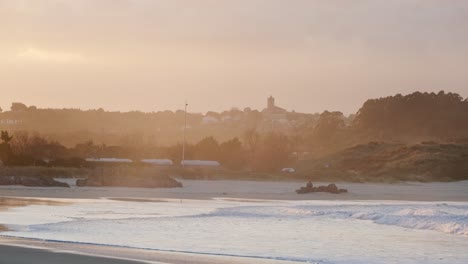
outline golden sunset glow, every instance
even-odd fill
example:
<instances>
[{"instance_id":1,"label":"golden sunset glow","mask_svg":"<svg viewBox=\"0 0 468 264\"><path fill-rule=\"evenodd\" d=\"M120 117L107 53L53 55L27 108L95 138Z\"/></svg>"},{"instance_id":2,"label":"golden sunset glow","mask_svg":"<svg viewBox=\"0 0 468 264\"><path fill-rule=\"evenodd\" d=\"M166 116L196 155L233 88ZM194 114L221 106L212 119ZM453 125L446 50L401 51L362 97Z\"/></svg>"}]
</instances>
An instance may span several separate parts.
<instances>
[{"instance_id":1,"label":"golden sunset glow","mask_svg":"<svg viewBox=\"0 0 468 264\"><path fill-rule=\"evenodd\" d=\"M225 1L204 0L196 1L175 0L97 1L45 0L41 1L3 0L0 4L0 86L4 95L0 98L0 105L6 108L13 100L40 106L94 108L153 111L167 109L179 109L185 100L191 101L191 111L223 110L234 106L262 108L265 97L274 93L287 109L305 112L318 112L324 109L335 109L353 114L367 98L416 90L433 91L448 89L466 96L468 92L468 32L464 25L468 24L468 3L454 0L451 4L436 0L356 1L287 1L283 0ZM110 92L114 98L108 100Z\"/></svg>"}]
</instances>

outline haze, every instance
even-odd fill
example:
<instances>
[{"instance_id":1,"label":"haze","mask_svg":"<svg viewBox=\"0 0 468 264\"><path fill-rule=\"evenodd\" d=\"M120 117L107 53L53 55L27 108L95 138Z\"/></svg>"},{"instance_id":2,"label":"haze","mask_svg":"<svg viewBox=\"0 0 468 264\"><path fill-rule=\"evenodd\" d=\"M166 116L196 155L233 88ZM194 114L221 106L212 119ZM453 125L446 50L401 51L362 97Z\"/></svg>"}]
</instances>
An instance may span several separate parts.
<instances>
[{"instance_id":1,"label":"haze","mask_svg":"<svg viewBox=\"0 0 468 264\"><path fill-rule=\"evenodd\" d=\"M349 1L327 0L248 0L243 1L143 0L128 1L106 0L95 1L49 0L38 1L0 0L0 105L6 110L13 101L44 107L104 108L111 110L135 110L152 111L183 108L184 99L190 102L190 111L226 110L234 106L241 107L264 108L266 96L274 95L279 105L289 110L304 112L320 112L326 109L355 113L366 99L402 93L445 90L459 93L465 98L468 93L468 1L410 0L363 0Z\"/></svg>"}]
</instances>

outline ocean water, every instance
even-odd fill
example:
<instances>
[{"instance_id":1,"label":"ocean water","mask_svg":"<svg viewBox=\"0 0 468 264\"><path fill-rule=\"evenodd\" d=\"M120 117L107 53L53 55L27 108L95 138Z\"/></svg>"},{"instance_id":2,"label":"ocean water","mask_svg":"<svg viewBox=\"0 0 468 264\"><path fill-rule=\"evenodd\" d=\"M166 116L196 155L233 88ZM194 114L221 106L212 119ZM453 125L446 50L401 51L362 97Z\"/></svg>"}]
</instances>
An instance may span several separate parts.
<instances>
[{"instance_id":1,"label":"ocean water","mask_svg":"<svg viewBox=\"0 0 468 264\"><path fill-rule=\"evenodd\" d=\"M75 200L75 203L63 206L43 206L35 205L17 208L0 213L0 223L5 223L12 230L1 235L78 243L101 244L157 250L288 260L305 263L468 263L468 203L458 202L436 203L432 202L372 201L267 201L226 199L204 200L169 200L165 202L135 202L101 199L97 200Z\"/></svg>"}]
</instances>

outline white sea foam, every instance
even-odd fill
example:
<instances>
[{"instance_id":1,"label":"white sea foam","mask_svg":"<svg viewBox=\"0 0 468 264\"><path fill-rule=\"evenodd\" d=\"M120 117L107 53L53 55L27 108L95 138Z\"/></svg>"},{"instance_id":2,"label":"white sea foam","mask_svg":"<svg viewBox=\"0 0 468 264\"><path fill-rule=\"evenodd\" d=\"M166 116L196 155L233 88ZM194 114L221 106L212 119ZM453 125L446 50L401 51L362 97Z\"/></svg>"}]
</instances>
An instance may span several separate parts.
<instances>
[{"instance_id":1,"label":"white sea foam","mask_svg":"<svg viewBox=\"0 0 468 264\"><path fill-rule=\"evenodd\" d=\"M405 228L420 229L425 229L460 235L468 235L468 205L455 205L451 206L447 205L442 206L427 203L411 204L371 204L363 205L359 204L348 204L336 206L328 205L299 205L277 206L245 206L230 208L222 208L205 216L210 216L248 218L263 218L267 217L290 218L305 218L322 217L346 219L347 218L361 220L370 220L377 224L401 226Z\"/></svg>"},{"instance_id":2,"label":"white sea foam","mask_svg":"<svg viewBox=\"0 0 468 264\"><path fill-rule=\"evenodd\" d=\"M305 201L291 202L249 202L217 200L207 201L175 201L164 203L144 203L102 200L95 200L63 206L33 206L14 209L0 214L0 221L17 230L4 233L11 236L84 243L101 244L149 249L211 254L245 256L319 263L431 263L431 258L437 263L468 263L468 203L448 203L442 204L410 202Z\"/></svg>"}]
</instances>

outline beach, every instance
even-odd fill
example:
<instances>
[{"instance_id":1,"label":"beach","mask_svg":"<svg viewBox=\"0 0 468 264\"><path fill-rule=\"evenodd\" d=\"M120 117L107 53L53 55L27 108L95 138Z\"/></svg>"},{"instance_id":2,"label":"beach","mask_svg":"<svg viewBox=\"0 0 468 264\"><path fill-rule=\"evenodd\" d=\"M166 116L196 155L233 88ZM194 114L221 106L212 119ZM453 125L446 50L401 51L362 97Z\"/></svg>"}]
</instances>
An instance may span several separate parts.
<instances>
[{"instance_id":1,"label":"beach","mask_svg":"<svg viewBox=\"0 0 468 264\"><path fill-rule=\"evenodd\" d=\"M5 264L36 263L35 264L63 263L76 264L130 264L143 263L129 260L116 259L78 254L55 252L49 250L37 249L35 248L19 247L0 245L0 256L2 256L0 263Z\"/></svg>"},{"instance_id":2,"label":"beach","mask_svg":"<svg viewBox=\"0 0 468 264\"><path fill-rule=\"evenodd\" d=\"M191 199L211 199L215 197L278 200L392 200L415 201L468 201L468 181L456 182L440 182L428 183L410 182L390 184L374 183L336 183L338 187L348 189L348 193L341 194L319 193L313 193L298 195L294 191L307 183L299 182L283 181L279 182L265 181L205 180L180 180L183 184L184 188L137 188L81 187L72 186L72 188L48 187L0 186L0 196L7 197L54 198L61 198L84 199L109 197L138 198ZM314 183L314 185L326 185L330 183Z\"/></svg>"},{"instance_id":3,"label":"beach","mask_svg":"<svg viewBox=\"0 0 468 264\"><path fill-rule=\"evenodd\" d=\"M172 252L157 251L117 247L97 245L76 244L55 242L28 239L8 238L0 236L0 256L9 255L8 261L0 259L0 264L25 263L45 263L49 264L74 263L79 264L84 263L88 264L99 263L120 263L122 264L129 263L180 264L188 263L199 264L214 264L218 263L235 264L247 264L254 263L265 264L269 263L278 264L292 264L288 261L269 260L241 257L219 256ZM36 262L36 259L47 260L43 262Z\"/></svg>"},{"instance_id":4,"label":"beach","mask_svg":"<svg viewBox=\"0 0 468 264\"><path fill-rule=\"evenodd\" d=\"M40 188L17 186L0 186L0 249L1 263L43 263L31 260L39 259L47 263L82 263L197 263L201 264L222 263L240 264L255 263L346 263L360 263L381 263L378 259L399 255L410 260L402 263L416 263L426 255L433 255L443 259L436 263L462 263L468 258L466 254L437 255L438 246L451 243L451 250L467 247L465 223L468 203L468 182L440 183L361 184L347 183L337 183L338 187L348 189L350 193L340 194L317 193L298 195L293 191L305 183L296 182L205 181L183 180L184 188L166 189L104 188ZM369 248L374 244L381 247L387 245L389 239L403 239L402 247L387 250L389 255L381 253L364 260L361 255L374 253L372 248L341 256L339 252L354 246L349 238L367 233ZM432 241L421 247L417 241ZM419 246L413 252L405 248ZM221 246L213 247L211 241L215 242ZM332 247L322 247L334 242ZM450 214L455 217L447 219Z\"/></svg>"}]
</instances>

